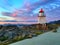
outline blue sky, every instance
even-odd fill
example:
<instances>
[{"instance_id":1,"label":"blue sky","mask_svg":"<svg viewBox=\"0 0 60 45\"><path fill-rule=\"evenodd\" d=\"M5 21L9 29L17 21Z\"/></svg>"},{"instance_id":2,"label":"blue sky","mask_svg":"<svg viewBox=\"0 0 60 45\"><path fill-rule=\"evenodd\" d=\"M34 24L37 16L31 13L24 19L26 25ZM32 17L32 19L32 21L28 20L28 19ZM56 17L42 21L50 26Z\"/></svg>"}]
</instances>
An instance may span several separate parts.
<instances>
[{"instance_id":1,"label":"blue sky","mask_svg":"<svg viewBox=\"0 0 60 45\"><path fill-rule=\"evenodd\" d=\"M41 8L43 8L47 17L47 20L52 21L52 19L55 20L60 20L60 0L0 0L0 18L1 16L0 20L6 21L8 19L6 18L9 18L16 21L32 21L37 20L36 18L39 13L38 13ZM15 16L11 16L14 14L18 15L14 17ZM35 17L34 19L32 18ZM4 20L5 18L6 20ZM8 13L9 13L9 14L8 15ZM24 17L24 18L23 19L23 17ZM30 19L30 17L31 17L31 18ZM20 17L20 20L19 19ZM27 19L28 19L29 20L27 20Z\"/></svg>"}]
</instances>

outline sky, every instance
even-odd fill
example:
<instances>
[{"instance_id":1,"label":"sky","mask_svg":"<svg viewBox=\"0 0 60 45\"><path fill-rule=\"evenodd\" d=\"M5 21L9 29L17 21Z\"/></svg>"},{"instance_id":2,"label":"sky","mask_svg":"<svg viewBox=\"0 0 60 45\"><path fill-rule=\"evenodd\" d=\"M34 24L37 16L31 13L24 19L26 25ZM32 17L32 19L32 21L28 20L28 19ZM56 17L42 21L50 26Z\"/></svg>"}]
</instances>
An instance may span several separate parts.
<instances>
[{"instance_id":1,"label":"sky","mask_svg":"<svg viewBox=\"0 0 60 45\"><path fill-rule=\"evenodd\" d=\"M0 24L6 24L7 23L16 24L20 23L18 24L30 24L37 23L37 21L38 17L37 17L41 8L43 8L43 9L45 12L47 22L60 20L60 0L32 0L34 1L30 0L0 0Z\"/></svg>"}]
</instances>

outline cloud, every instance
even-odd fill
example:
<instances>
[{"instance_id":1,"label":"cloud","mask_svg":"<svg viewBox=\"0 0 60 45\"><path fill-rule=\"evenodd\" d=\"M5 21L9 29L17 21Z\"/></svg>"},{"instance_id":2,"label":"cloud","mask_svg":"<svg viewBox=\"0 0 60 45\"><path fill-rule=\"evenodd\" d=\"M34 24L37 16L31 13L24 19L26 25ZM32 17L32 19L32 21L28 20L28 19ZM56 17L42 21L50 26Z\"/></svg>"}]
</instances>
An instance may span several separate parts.
<instances>
[{"instance_id":1,"label":"cloud","mask_svg":"<svg viewBox=\"0 0 60 45\"><path fill-rule=\"evenodd\" d=\"M0 16L0 21L12 20L14 20L16 19L11 17L5 16Z\"/></svg>"},{"instance_id":2,"label":"cloud","mask_svg":"<svg viewBox=\"0 0 60 45\"><path fill-rule=\"evenodd\" d=\"M51 21L58 20L60 19L60 14L59 16L60 12L60 8L57 7L60 7L60 2L59 4L60 1L52 0L39 0L39 1L32 3L28 3L24 4L22 8L15 9L12 13L10 12L3 12L1 13L5 16L13 17L10 19L14 18L16 19L13 19L19 23L20 21L20 23L24 23L28 22L29 24L29 22L32 23L38 20L37 19L38 14L33 11L39 12L37 11L41 10L39 9L42 8L47 12L45 13L47 17L46 16L47 22ZM32 22L30 22L30 21L31 21Z\"/></svg>"}]
</instances>

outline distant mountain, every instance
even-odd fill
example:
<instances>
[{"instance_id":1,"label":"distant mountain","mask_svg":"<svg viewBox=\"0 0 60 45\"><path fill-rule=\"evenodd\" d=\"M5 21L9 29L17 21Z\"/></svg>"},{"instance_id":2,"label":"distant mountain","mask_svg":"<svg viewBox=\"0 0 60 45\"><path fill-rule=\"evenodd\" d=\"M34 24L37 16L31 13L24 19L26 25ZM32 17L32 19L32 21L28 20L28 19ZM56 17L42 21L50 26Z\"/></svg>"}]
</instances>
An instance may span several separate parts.
<instances>
[{"instance_id":1,"label":"distant mountain","mask_svg":"<svg viewBox=\"0 0 60 45\"><path fill-rule=\"evenodd\" d=\"M33 24L13 24L7 23L9 24L0 24L1 25L6 26L10 25L8 26L12 25L11 26L17 25L15 26L29 26Z\"/></svg>"},{"instance_id":2,"label":"distant mountain","mask_svg":"<svg viewBox=\"0 0 60 45\"><path fill-rule=\"evenodd\" d=\"M15 20L5 20L5 22L18 22Z\"/></svg>"},{"instance_id":3,"label":"distant mountain","mask_svg":"<svg viewBox=\"0 0 60 45\"><path fill-rule=\"evenodd\" d=\"M0 20L0 22L18 22L15 20Z\"/></svg>"},{"instance_id":4,"label":"distant mountain","mask_svg":"<svg viewBox=\"0 0 60 45\"><path fill-rule=\"evenodd\" d=\"M55 21L48 23L51 24L60 24L60 20L56 21Z\"/></svg>"}]
</instances>

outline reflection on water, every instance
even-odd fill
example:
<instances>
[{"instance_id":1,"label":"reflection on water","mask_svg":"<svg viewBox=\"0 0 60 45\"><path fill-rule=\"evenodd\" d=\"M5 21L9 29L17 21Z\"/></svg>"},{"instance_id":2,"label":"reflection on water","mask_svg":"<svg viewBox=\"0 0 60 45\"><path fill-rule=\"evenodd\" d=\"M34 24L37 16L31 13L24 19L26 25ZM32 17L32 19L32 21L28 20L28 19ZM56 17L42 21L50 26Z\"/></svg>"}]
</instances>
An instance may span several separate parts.
<instances>
[{"instance_id":1,"label":"reflection on water","mask_svg":"<svg viewBox=\"0 0 60 45\"><path fill-rule=\"evenodd\" d=\"M33 39L28 39L21 41L11 44L9 45L60 45L60 28L56 29L59 31L55 33L53 32L43 33L45 34L40 35L37 37L31 38Z\"/></svg>"}]
</instances>

